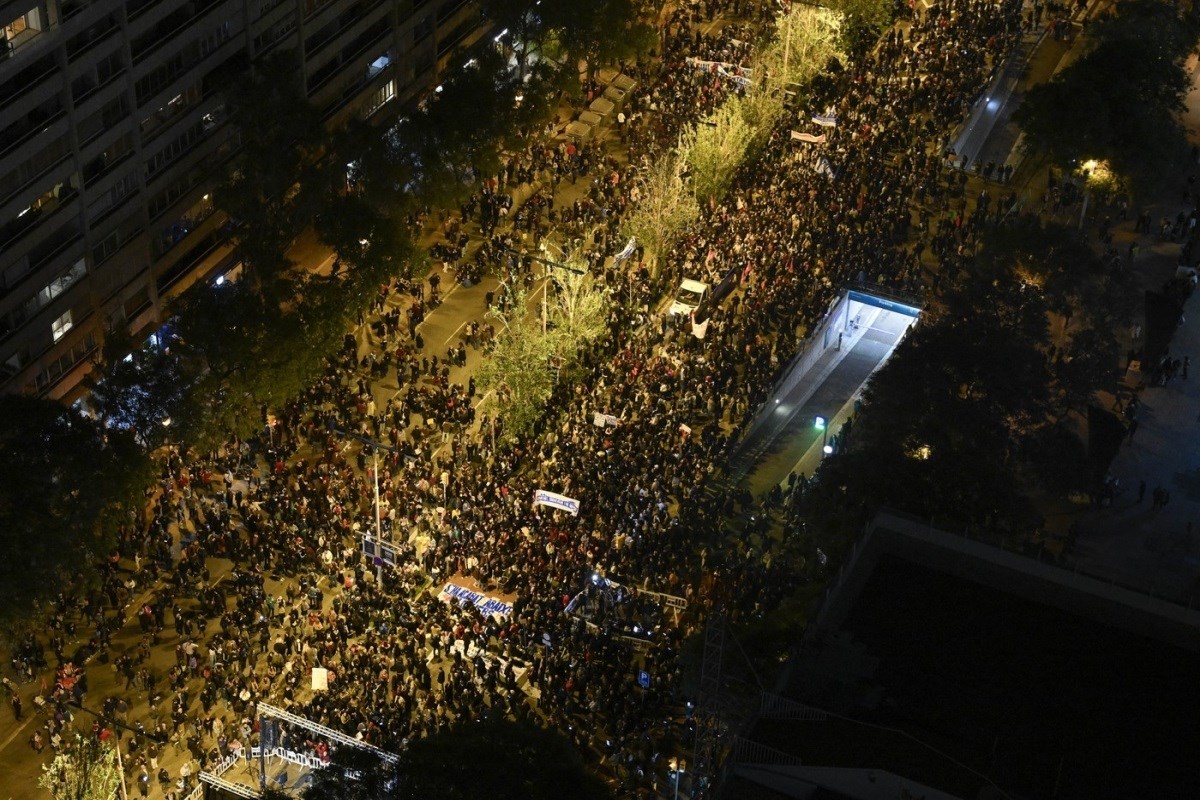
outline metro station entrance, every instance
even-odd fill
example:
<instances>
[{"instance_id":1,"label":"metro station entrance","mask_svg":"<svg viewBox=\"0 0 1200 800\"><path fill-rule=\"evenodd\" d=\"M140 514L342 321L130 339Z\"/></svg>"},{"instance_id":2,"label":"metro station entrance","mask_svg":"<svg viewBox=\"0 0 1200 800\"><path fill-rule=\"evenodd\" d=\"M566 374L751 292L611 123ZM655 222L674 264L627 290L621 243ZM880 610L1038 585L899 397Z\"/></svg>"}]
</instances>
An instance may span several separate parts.
<instances>
[{"instance_id":1,"label":"metro station entrance","mask_svg":"<svg viewBox=\"0 0 1200 800\"><path fill-rule=\"evenodd\" d=\"M831 303L829 310L790 364L747 429L729 464L729 481L739 485L752 472L758 472L753 483L769 486L795 469L811 475L823 456L823 450L853 410L853 402L869 378L887 359L922 313L918 299L856 284Z\"/></svg>"}]
</instances>

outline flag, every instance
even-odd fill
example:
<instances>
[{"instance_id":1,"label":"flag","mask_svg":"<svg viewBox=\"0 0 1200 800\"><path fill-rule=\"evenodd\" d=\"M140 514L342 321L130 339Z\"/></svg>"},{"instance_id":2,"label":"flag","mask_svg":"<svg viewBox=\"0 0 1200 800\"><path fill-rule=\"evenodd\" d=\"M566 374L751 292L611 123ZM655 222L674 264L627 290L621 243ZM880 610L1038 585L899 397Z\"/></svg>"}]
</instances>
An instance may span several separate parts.
<instances>
[{"instance_id":1,"label":"flag","mask_svg":"<svg viewBox=\"0 0 1200 800\"><path fill-rule=\"evenodd\" d=\"M823 115L814 115L811 117L811 121L816 124L823 127L835 127L837 122L835 113L830 113Z\"/></svg>"},{"instance_id":2,"label":"flag","mask_svg":"<svg viewBox=\"0 0 1200 800\"><path fill-rule=\"evenodd\" d=\"M809 143L824 144L827 140L825 133L818 136L793 130L791 132L791 139L794 141L801 141Z\"/></svg>"},{"instance_id":3,"label":"flag","mask_svg":"<svg viewBox=\"0 0 1200 800\"><path fill-rule=\"evenodd\" d=\"M696 323L693 318L692 325L692 334L697 338L702 340L705 338L709 324L711 318L707 318L701 323Z\"/></svg>"},{"instance_id":4,"label":"flag","mask_svg":"<svg viewBox=\"0 0 1200 800\"><path fill-rule=\"evenodd\" d=\"M826 157L822 156L818 161L817 166L817 172L827 175L831 180L835 178L835 173L830 162Z\"/></svg>"},{"instance_id":5,"label":"flag","mask_svg":"<svg viewBox=\"0 0 1200 800\"><path fill-rule=\"evenodd\" d=\"M614 265L618 265L630 257L634 253L636 246L636 239L631 236L623 249L613 257Z\"/></svg>"}]
</instances>

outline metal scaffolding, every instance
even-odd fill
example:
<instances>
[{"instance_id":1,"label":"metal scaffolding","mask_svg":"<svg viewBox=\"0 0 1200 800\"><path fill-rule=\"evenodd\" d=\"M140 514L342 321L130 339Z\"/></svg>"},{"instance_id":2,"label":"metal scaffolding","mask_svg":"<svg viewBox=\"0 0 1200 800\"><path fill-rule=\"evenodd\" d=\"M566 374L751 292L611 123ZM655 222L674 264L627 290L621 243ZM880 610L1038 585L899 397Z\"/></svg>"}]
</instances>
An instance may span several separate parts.
<instances>
[{"instance_id":1,"label":"metal scaffolding","mask_svg":"<svg viewBox=\"0 0 1200 800\"><path fill-rule=\"evenodd\" d=\"M212 773L204 772L200 772L199 777L200 781L204 784L210 785L235 795L250 800L256 800L261 797L260 792L244 785L232 782L225 779Z\"/></svg>"},{"instance_id":2,"label":"metal scaffolding","mask_svg":"<svg viewBox=\"0 0 1200 800\"><path fill-rule=\"evenodd\" d=\"M696 731L693 758L693 780L692 797L703 796L703 793L712 782L719 758L721 731L721 680L726 621L723 612L715 611L708 619L705 630L699 694L695 714Z\"/></svg>"},{"instance_id":3,"label":"metal scaffolding","mask_svg":"<svg viewBox=\"0 0 1200 800\"><path fill-rule=\"evenodd\" d=\"M257 706L258 714L264 717L276 718L295 726L320 734L333 742L365 750L373 753L382 760L392 763L397 763L400 758L396 755L350 736L269 704L260 702Z\"/></svg>"}]
</instances>

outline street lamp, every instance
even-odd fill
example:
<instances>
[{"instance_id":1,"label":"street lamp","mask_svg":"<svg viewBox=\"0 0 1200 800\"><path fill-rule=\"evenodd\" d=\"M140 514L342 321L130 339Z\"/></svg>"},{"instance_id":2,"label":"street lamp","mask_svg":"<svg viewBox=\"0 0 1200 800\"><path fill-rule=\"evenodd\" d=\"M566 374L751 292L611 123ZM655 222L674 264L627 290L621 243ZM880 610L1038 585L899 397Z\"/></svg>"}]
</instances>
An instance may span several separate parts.
<instances>
[{"instance_id":1,"label":"street lamp","mask_svg":"<svg viewBox=\"0 0 1200 800\"><path fill-rule=\"evenodd\" d=\"M331 432L360 442L372 448L372 457L374 484L375 529L376 557L376 584L381 586L382 574L382 553L381 549L382 541L381 514L379 484L379 474L377 454L380 448L393 452L401 452L396 448L363 436L336 428L332 418L328 418L326 422L327 429Z\"/></svg>"},{"instance_id":2,"label":"street lamp","mask_svg":"<svg viewBox=\"0 0 1200 800\"><path fill-rule=\"evenodd\" d=\"M584 275L588 272L566 264L538 256L522 251L518 251L511 248L504 248L504 251L524 258L528 258L541 264L548 269L560 269L578 275ZM543 333L545 333L548 325L548 287L543 287L542 298L542 321ZM547 270L547 280L549 275Z\"/></svg>"},{"instance_id":3,"label":"street lamp","mask_svg":"<svg viewBox=\"0 0 1200 800\"><path fill-rule=\"evenodd\" d=\"M827 420L822 416L816 416L814 419L814 428L820 430L822 438L822 452L827 455L832 452L832 448L827 442Z\"/></svg>"},{"instance_id":4,"label":"street lamp","mask_svg":"<svg viewBox=\"0 0 1200 800\"><path fill-rule=\"evenodd\" d=\"M674 789L674 799L678 800L679 794L680 777L685 772L684 767L684 762L680 759L676 758L672 758L670 764L674 779L675 788Z\"/></svg>"}]
</instances>

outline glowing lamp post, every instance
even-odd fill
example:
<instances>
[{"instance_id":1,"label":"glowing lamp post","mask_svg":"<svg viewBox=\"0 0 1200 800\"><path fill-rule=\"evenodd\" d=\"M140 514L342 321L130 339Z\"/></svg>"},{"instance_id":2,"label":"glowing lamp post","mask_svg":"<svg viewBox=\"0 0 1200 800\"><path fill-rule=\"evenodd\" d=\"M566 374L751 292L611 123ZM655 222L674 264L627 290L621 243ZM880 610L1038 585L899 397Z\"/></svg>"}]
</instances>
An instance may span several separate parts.
<instances>
[{"instance_id":1,"label":"glowing lamp post","mask_svg":"<svg viewBox=\"0 0 1200 800\"><path fill-rule=\"evenodd\" d=\"M820 430L822 439L822 453L825 455L831 454L833 450L832 446L827 442L827 420L822 416L816 416L814 419L814 429Z\"/></svg>"}]
</instances>

